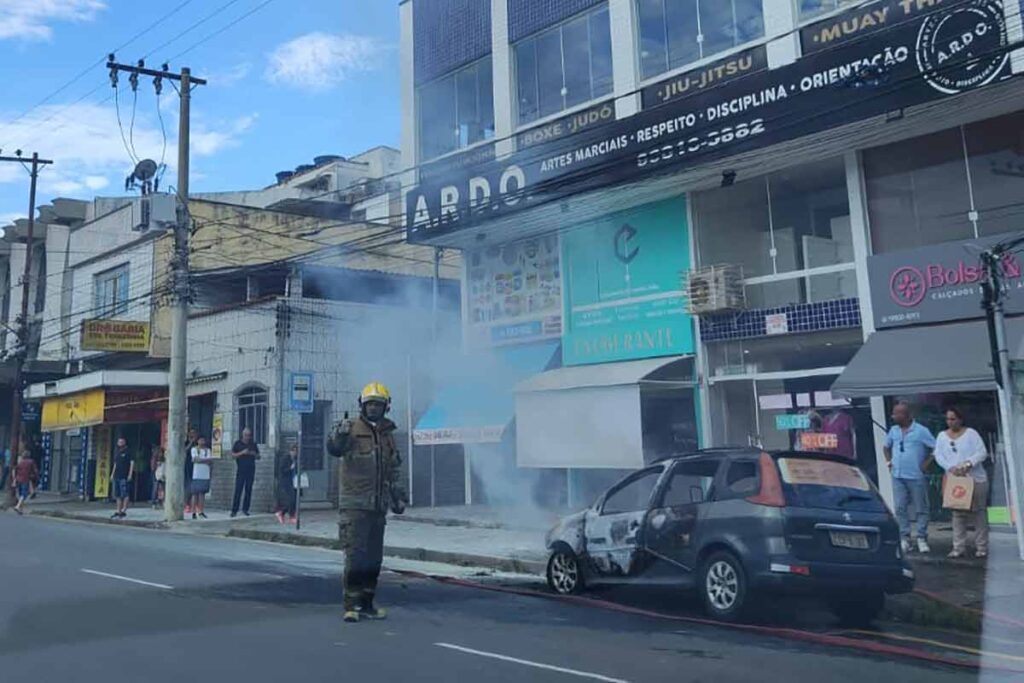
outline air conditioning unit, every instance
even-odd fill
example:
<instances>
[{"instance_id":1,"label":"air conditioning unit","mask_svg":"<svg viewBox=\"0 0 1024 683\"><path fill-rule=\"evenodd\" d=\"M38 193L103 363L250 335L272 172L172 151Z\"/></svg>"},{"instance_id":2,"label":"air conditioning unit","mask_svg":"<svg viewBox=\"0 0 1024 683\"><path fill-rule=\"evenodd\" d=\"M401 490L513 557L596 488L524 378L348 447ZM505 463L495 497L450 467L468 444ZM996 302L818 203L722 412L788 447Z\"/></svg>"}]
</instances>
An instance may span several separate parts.
<instances>
[{"instance_id":1,"label":"air conditioning unit","mask_svg":"<svg viewBox=\"0 0 1024 683\"><path fill-rule=\"evenodd\" d=\"M132 230L139 232L147 232L153 230L165 231L169 229L173 229L177 221L177 197L172 194L153 194L144 196L137 202L133 204L133 213Z\"/></svg>"},{"instance_id":2,"label":"air conditioning unit","mask_svg":"<svg viewBox=\"0 0 1024 683\"><path fill-rule=\"evenodd\" d=\"M742 267L733 265L714 265L696 269L683 274L682 279L682 287L686 300L688 312L692 315L701 315L713 313L740 310L745 309L745 299Z\"/></svg>"}]
</instances>

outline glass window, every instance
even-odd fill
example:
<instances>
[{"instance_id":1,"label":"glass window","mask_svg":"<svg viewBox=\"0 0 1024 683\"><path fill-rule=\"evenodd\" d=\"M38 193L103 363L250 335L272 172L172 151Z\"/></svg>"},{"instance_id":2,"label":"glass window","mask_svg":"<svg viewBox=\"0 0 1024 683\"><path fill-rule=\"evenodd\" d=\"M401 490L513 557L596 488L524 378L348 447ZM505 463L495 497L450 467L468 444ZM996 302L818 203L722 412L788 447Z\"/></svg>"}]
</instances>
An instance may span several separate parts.
<instances>
[{"instance_id":1,"label":"glass window","mask_svg":"<svg viewBox=\"0 0 1024 683\"><path fill-rule=\"evenodd\" d=\"M487 57L459 71L436 80L419 88L418 93L418 111L421 160L433 158L494 137L493 87L491 58Z\"/></svg>"},{"instance_id":2,"label":"glass window","mask_svg":"<svg viewBox=\"0 0 1024 683\"><path fill-rule=\"evenodd\" d=\"M799 0L799 17L800 21L804 21L837 9L841 7L854 4L862 0Z\"/></svg>"},{"instance_id":3,"label":"glass window","mask_svg":"<svg viewBox=\"0 0 1024 683\"><path fill-rule=\"evenodd\" d=\"M637 0L637 9L641 73L644 80L668 71L676 69L763 37L764 33L762 0Z\"/></svg>"},{"instance_id":4,"label":"glass window","mask_svg":"<svg viewBox=\"0 0 1024 683\"><path fill-rule=\"evenodd\" d=\"M609 494L603 505L602 511L603 515L619 514L643 511L649 507L652 494L662 471L661 467L641 473L635 478L627 482Z\"/></svg>"},{"instance_id":5,"label":"glass window","mask_svg":"<svg viewBox=\"0 0 1024 683\"><path fill-rule=\"evenodd\" d=\"M268 433L268 391L261 387L249 387L239 391L236 397L237 417L236 431L240 437L244 429L248 428L252 430L253 438L256 443L263 444L267 443Z\"/></svg>"},{"instance_id":6,"label":"glass window","mask_svg":"<svg viewBox=\"0 0 1024 683\"><path fill-rule=\"evenodd\" d=\"M756 461L735 461L729 464L725 477L724 486L725 490L719 494L718 498L740 498L756 494L759 489L759 467Z\"/></svg>"},{"instance_id":7,"label":"glass window","mask_svg":"<svg viewBox=\"0 0 1024 683\"><path fill-rule=\"evenodd\" d=\"M719 466L719 461L702 460L698 461L679 463L674 469L664 493L661 505L665 507L676 507L700 503L710 500L715 476Z\"/></svg>"},{"instance_id":8,"label":"glass window","mask_svg":"<svg viewBox=\"0 0 1024 683\"><path fill-rule=\"evenodd\" d=\"M978 216L978 235L993 235L1020 230L1024 220L1024 118L1024 112L1017 112L1006 116L964 126L964 134L970 169L970 180L974 196L974 203Z\"/></svg>"},{"instance_id":9,"label":"glass window","mask_svg":"<svg viewBox=\"0 0 1024 683\"><path fill-rule=\"evenodd\" d=\"M517 70L518 118L520 124L525 124L612 93L612 59L609 16L607 7L603 6L521 42L515 46L515 61Z\"/></svg>"},{"instance_id":10,"label":"glass window","mask_svg":"<svg viewBox=\"0 0 1024 683\"><path fill-rule=\"evenodd\" d=\"M94 306L96 318L108 318L127 313L129 293L129 266L126 264L94 276Z\"/></svg>"},{"instance_id":11,"label":"glass window","mask_svg":"<svg viewBox=\"0 0 1024 683\"><path fill-rule=\"evenodd\" d=\"M970 200L963 141L959 129L951 129L865 151L863 159L869 218L874 252L881 253L915 248L926 245L971 238L975 232L969 217Z\"/></svg>"},{"instance_id":12,"label":"glass window","mask_svg":"<svg viewBox=\"0 0 1024 683\"><path fill-rule=\"evenodd\" d=\"M741 265L747 278L802 272L809 269L853 263L854 259L844 164L841 158L799 166L766 176L695 194L693 199L701 262L707 264L723 263ZM851 276L844 277L817 275L803 278L794 277L791 282L772 284L762 291L749 292L755 297L762 295L765 306L840 298L855 295L855 283Z\"/></svg>"}]
</instances>

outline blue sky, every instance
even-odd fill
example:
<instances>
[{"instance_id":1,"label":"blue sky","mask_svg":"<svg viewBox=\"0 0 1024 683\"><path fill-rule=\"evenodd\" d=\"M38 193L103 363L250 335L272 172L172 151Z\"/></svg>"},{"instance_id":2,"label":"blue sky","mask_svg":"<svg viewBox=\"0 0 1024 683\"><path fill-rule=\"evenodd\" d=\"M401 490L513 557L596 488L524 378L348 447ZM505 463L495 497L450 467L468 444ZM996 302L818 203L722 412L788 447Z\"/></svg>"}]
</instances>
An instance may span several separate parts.
<instances>
[{"instance_id":1,"label":"blue sky","mask_svg":"<svg viewBox=\"0 0 1024 683\"><path fill-rule=\"evenodd\" d=\"M211 84L196 90L193 100L192 192L245 189L272 184L275 172L310 162L317 154L351 155L380 144L398 147L400 132L398 57L398 0L271 0L265 7L171 63L171 67L191 66L194 74L208 78ZM146 59L148 66L158 66L262 4L265 0L169 0L160 3L125 0L0 0L0 82L6 84L0 104L0 147L6 156L19 148L57 161L40 176L40 204L58 196L85 198L124 194L122 184L134 165L121 139L107 70L99 65L38 107L32 108L92 64L180 5L182 9L118 52L118 61L131 63L223 7L222 11ZM148 78L140 81L134 130L130 126L133 104L131 88L123 74L120 83L120 112L125 133L133 132L137 156L161 159L163 143L153 86ZM0 224L27 213L28 176L18 165L0 164ZM174 91L165 87L161 108L168 137L166 181L173 184L178 106Z\"/></svg>"}]
</instances>

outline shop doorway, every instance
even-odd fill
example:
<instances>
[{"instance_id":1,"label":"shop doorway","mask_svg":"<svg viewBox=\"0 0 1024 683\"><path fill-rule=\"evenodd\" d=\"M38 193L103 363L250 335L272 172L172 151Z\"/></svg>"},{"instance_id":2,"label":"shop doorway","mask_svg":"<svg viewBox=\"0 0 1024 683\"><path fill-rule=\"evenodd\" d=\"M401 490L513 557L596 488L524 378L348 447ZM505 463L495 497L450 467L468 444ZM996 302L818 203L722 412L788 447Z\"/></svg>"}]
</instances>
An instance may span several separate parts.
<instances>
[{"instance_id":1,"label":"shop doorway","mask_svg":"<svg viewBox=\"0 0 1024 683\"><path fill-rule=\"evenodd\" d=\"M152 451L160 446L161 438L161 422L145 422L141 423L122 424L114 425L110 456L111 456L119 438L126 438L128 450L132 457L135 474L130 486L130 500L134 502L148 502L152 500L153 492L153 472L151 466Z\"/></svg>"}]
</instances>

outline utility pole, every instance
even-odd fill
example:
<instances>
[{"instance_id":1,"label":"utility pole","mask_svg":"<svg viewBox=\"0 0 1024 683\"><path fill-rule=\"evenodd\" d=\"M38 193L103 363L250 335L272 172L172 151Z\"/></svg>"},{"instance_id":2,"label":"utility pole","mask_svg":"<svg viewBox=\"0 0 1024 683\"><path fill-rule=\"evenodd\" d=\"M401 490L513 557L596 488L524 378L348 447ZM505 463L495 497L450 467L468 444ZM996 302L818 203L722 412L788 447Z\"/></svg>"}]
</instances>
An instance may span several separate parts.
<instances>
[{"instance_id":1,"label":"utility pole","mask_svg":"<svg viewBox=\"0 0 1024 683\"><path fill-rule=\"evenodd\" d=\"M10 445L12 472L7 494L6 506L13 506L15 502L13 466L19 456L20 451L23 392L23 376L24 366L27 360L28 346L30 338L29 305L35 219L37 182L40 167L52 164L51 160L40 159L38 153L33 153L28 171L31 179L30 186L27 236L22 283L22 296L20 316L18 320L15 361L15 371L12 398ZM16 150L14 157L0 156L0 162L25 164L21 150Z\"/></svg>"},{"instance_id":2,"label":"utility pole","mask_svg":"<svg viewBox=\"0 0 1024 683\"><path fill-rule=\"evenodd\" d=\"M1003 259L1024 244L1024 237L998 244L983 252L981 257L987 276L982 284L983 306L986 312L996 381L1001 390L999 399L1005 462L1009 475L1011 489L1009 496L1014 516L1014 522L1020 557L1024 561L1024 494L1018 462L1020 444L1015 444L1016 428L1015 421L1020 418L1013 412L1014 387L1011 377L1011 363L1005 324L1004 308L1005 290L1003 280Z\"/></svg>"},{"instance_id":3,"label":"utility pole","mask_svg":"<svg viewBox=\"0 0 1024 683\"><path fill-rule=\"evenodd\" d=\"M189 68L182 68L180 74L170 72L168 64L163 64L161 70L146 69L142 59L134 66L118 64L111 53L107 66L111 73L112 84L116 88L118 72L128 72L135 86L139 75L152 76L159 96L164 79L180 83L179 96L180 103L177 181L177 218L174 236L174 256L172 260L172 314L171 351L169 375L169 408L167 446L166 450L165 521L177 521L183 519L184 497L184 453L187 413L186 377L188 309L190 295L189 284L188 246L191 223L188 205L190 144L190 100L193 86L206 85L206 80L193 77Z\"/></svg>"}]
</instances>

